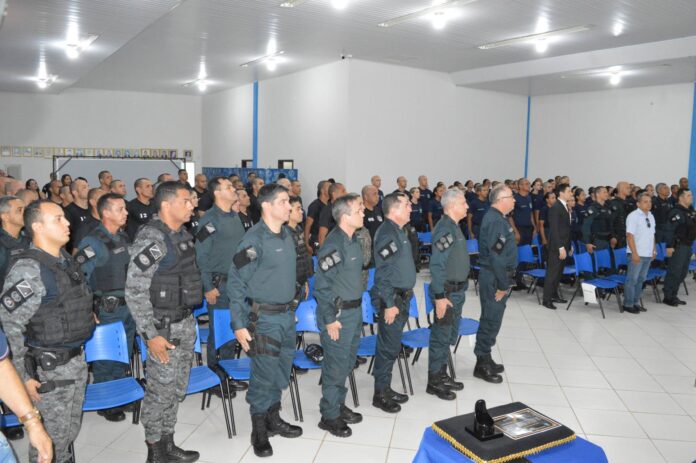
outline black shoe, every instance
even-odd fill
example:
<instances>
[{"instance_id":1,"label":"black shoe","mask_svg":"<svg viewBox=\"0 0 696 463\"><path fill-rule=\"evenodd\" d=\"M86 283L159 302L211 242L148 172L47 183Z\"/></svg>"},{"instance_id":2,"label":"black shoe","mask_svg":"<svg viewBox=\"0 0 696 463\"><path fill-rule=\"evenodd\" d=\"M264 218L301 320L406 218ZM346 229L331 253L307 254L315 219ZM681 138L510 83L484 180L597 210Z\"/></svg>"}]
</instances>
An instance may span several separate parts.
<instances>
[{"instance_id":1,"label":"black shoe","mask_svg":"<svg viewBox=\"0 0 696 463\"><path fill-rule=\"evenodd\" d=\"M191 463L197 461L200 457L200 452L183 450L175 445L173 437L173 434L163 434L160 442L162 443L168 459L169 463L181 462L182 463Z\"/></svg>"},{"instance_id":2,"label":"black shoe","mask_svg":"<svg viewBox=\"0 0 696 463\"><path fill-rule=\"evenodd\" d=\"M555 310L558 308L552 303L554 302L544 302L543 301L542 306L548 309Z\"/></svg>"},{"instance_id":3,"label":"black shoe","mask_svg":"<svg viewBox=\"0 0 696 463\"><path fill-rule=\"evenodd\" d=\"M251 416L252 424L251 443L253 447L254 453L257 457L268 457L273 455L273 450L268 439L268 434L266 426L266 414L256 414Z\"/></svg>"},{"instance_id":4,"label":"black shoe","mask_svg":"<svg viewBox=\"0 0 696 463\"><path fill-rule=\"evenodd\" d=\"M328 420L322 417L318 425L319 428L326 431L335 436L343 438L349 437L352 435L352 431L350 427L339 417L332 420Z\"/></svg>"},{"instance_id":5,"label":"black shoe","mask_svg":"<svg viewBox=\"0 0 696 463\"><path fill-rule=\"evenodd\" d=\"M413 353L414 349L412 347L404 346L404 351L407 356Z\"/></svg>"},{"instance_id":6,"label":"black shoe","mask_svg":"<svg viewBox=\"0 0 696 463\"><path fill-rule=\"evenodd\" d=\"M678 298L676 298L676 302L677 301L679 305L685 305L687 304L686 301L684 301Z\"/></svg>"},{"instance_id":7,"label":"black shoe","mask_svg":"<svg viewBox=\"0 0 696 463\"><path fill-rule=\"evenodd\" d=\"M269 436L280 435L281 437L292 438L296 438L301 436L303 432L301 427L289 424L280 417L280 403L278 402L269 408L266 418L266 428Z\"/></svg>"},{"instance_id":8,"label":"black shoe","mask_svg":"<svg viewBox=\"0 0 696 463\"><path fill-rule=\"evenodd\" d=\"M248 389L248 383L243 381L230 380L230 388L233 392L236 391L243 391Z\"/></svg>"},{"instance_id":9,"label":"black shoe","mask_svg":"<svg viewBox=\"0 0 696 463\"><path fill-rule=\"evenodd\" d=\"M439 399L450 401L456 399L456 394L453 392L443 384L440 374L439 373L429 374L428 382L426 389L426 393L437 396Z\"/></svg>"},{"instance_id":10,"label":"black shoe","mask_svg":"<svg viewBox=\"0 0 696 463\"><path fill-rule=\"evenodd\" d=\"M477 362L473 372L474 376L487 382L497 384L502 383L503 379L499 374L495 373L492 366L488 360L490 354L486 356L477 357Z\"/></svg>"},{"instance_id":11,"label":"black shoe","mask_svg":"<svg viewBox=\"0 0 696 463\"><path fill-rule=\"evenodd\" d=\"M679 306L679 304L678 300L674 299L665 299L667 298L663 299L663 303L670 306L675 307Z\"/></svg>"},{"instance_id":12,"label":"black shoe","mask_svg":"<svg viewBox=\"0 0 696 463\"><path fill-rule=\"evenodd\" d=\"M367 363L367 358L365 357L357 356L357 363L362 365L363 364Z\"/></svg>"},{"instance_id":13,"label":"black shoe","mask_svg":"<svg viewBox=\"0 0 696 463\"><path fill-rule=\"evenodd\" d=\"M567 300L560 297L556 297L552 298L552 303L556 303L565 304L568 302Z\"/></svg>"},{"instance_id":14,"label":"black shoe","mask_svg":"<svg viewBox=\"0 0 696 463\"><path fill-rule=\"evenodd\" d=\"M22 427L21 426L17 426L15 427L7 428L2 431L5 435L7 439L12 441L22 439L24 436L24 432Z\"/></svg>"},{"instance_id":15,"label":"black shoe","mask_svg":"<svg viewBox=\"0 0 696 463\"><path fill-rule=\"evenodd\" d=\"M168 463L169 461L163 441L159 441L154 443L146 443L148 449L148 453L146 463Z\"/></svg>"},{"instance_id":16,"label":"black shoe","mask_svg":"<svg viewBox=\"0 0 696 463\"><path fill-rule=\"evenodd\" d=\"M514 291L528 291L529 289L530 288L526 285L527 284L521 283L516 285L511 289Z\"/></svg>"},{"instance_id":17,"label":"black shoe","mask_svg":"<svg viewBox=\"0 0 696 463\"><path fill-rule=\"evenodd\" d=\"M375 391L372 402L373 406L382 410L388 413L396 413L400 412L401 408L399 404L392 400L391 396L387 394L386 390L384 391Z\"/></svg>"},{"instance_id":18,"label":"black shoe","mask_svg":"<svg viewBox=\"0 0 696 463\"><path fill-rule=\"evenodd\" d=\"M639 314L641 310L634 307L629 307L623 306L623 311L626 312L633 314Z\"/></svg>"},{"instance_id":19,"label":"black shoe","mask_svg":"<svg viewBox=\"0 0 696 463\"><path fill-rule=\"evenodd\" d=\"M395 391L389 387L385 388L385 393L389 395L392 401L396 402L398 404L402 404L408 402L409 398L408 395L399 393Z\"/></svg>"},{"instance_id":20,"label":"black shoe","mask_svg":"<svg viewBox=\"0 0 696 463\"><path fill-rule=\"evenodd\" d=\"M504 372L504 365L500 364L497 364L492 358L489 354L488 358L488 362L494 372L495 373L499 374Z\"/></svg>"},{"instance_id":21,"label":"black shoe","mask_svg":"<svg viewBox=\"0 0 696 463\"><path fill-rule=\"evenodd\" d=\"M353 411L345 405L341 405L340 410L340 417L345 423L350 424L356 424L362 422L363 418L361 414Z\"/></svg>"},{"instance_id":22,"label":"black shoe","mask_svg":"<svg viewBox=\"0 0 696 463\"><path fill-rule=\"evenodd\" d=\"M647 309L639 305L634 305L634 308L637 309L642 312L647 312Z\"/></svg>"},{"instance_id":23,"label":"black shoe","mask_svg":"<svg viewBox=\"0 0 696 463\"><path fill-rule=\"evenodd\" d=\"M236 393L233 389L231 392L226 388L225 383L226 382L222 381L222 387L225 399L235 398L236 397ZM211 389L210 388L209 392L218 397L221 397L221 394L220 387L215 387Z\"/></svg>"},{"instance_id":24,"label":"black shoe","mask_svg":"<svg viewBox=\"0 0 696 463\"><path fill-rule=\"evenodd\" d=\"M448 375L447 370L447 366L443 366L440 372L440 377L443 385L449 389L455 391L460 391L464 389L464 383L456 381Z\"/></svg>"},{"instance_id":25,"label":"black shoe","mask_svg":"<svg viewBox=\"0 0 696 463\"><path fill-rule=\"evenodd\" d=\"M107 421L112 422L119 422L125 420L126 417L124 412L118 408L114 408L112 409L100 410L97 412L99 416L103 416Z\"/></svg>"}]
</instances>

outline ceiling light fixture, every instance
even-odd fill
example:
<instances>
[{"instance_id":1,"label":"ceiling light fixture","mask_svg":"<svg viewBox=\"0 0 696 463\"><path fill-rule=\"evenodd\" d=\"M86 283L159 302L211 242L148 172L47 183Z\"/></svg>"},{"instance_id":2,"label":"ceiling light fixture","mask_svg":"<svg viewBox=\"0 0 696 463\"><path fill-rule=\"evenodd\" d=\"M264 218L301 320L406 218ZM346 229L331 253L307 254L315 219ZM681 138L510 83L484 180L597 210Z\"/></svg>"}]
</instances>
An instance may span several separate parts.
<instances>
[{"instance_id":1,"label":"ceiling light fixture","mask_svg":"<svg viewBox=\"0 0 696 463\"><path fill-rule=\"evenodd\" d=\"M457 6L463 6L472 3L478 0L448 0L429 7L418 10L408 14L387 20L378 24L379 27L388 28L404 22L410 21L419 18L436 15L434 13L443 12L449 8ZM433 25L437 28L434 19Z\"/></svg>"},{"instance_id":2,"label":"ceiling light fixture","mask_svg":"<svg viewBox=\"0 0 696 463\"><path fill-rule=\"evenodd\" d=\"M622 21L616 21L613 26L612 31L612 32L615 37L620 35L623 33L624 29L624 25Z\"/></svg>"},{"instance_id":3,"label":"ceiling light fixture","mask_svg":"<svg viewBox=\"0 0 696 463\"><path fill-rule=\"evenodd\" d=\"M332 0L332 6L336 9L340 10L344 9L348 6L349 2L349 0Z\"/></svg>"},{"instance_id":4,"label":"ceiling light fixture","mask_svg":"<svg viewBox=\"0 0 696 463\"><path fill-rule=\"evenodd\" d=\"M98 37L97 35L91 35L79 40L69 41L65 43L65 51L68 58L73 59L78 58L80 54L88 48Z\"/></svg>"},{"instance_id":5,"label":"ceiling light fixture","mask_svg":"<svg viewBox=\"0 0 696 463\"><path fill-rule=\"evenodd\" d=\"M535 48L537 52L541 54L545 53L548 49L549 43L547 39L548 38L539 38L535 43Z\"/></svg>"},{"instance_id":6,"label":"ceiling light fixture","mask_svg":"<svg viewBox=\"0 0 696 463\"><path fill-rule=\"evenodd\" d=\"M538 43L540 39L546 39L557 36L587 31L593 28L595 25L583 25L579 26L575 26L567 28L559 29L541 33L537 33L485 44L478 46L479 49L485 50L497 48L505 46L527 43Z\"/></svg>"},{"instance_id":7,"label":"ceiling light fixture","mask_svg":"<svg viewBox=\"0 0 696 463\"><path fill-rule=\"evenodd\" d=\"M433 20L432 22L433 26L436 30L440 30L444 29L447 23L447 16L445 11L441 10L434 13L433 14Z\"/></svg>"},{"instance_id":8,"label":"ceiling light fixture","mask_svg":"<svg viewBox=\"0 0 696 463\"><path fill-rule=\"evenodd\" d=\"M46 66L45 61L40 61L36 79L36 82L39 89L45 89L52 85L52 83L56 81L56 76L48 74Z\"/></svg>"},{"instance_id":9,"label":"ceiling light fixture","mask_svg":"<svg viewBox=\"0 0 696 463\"><path fill-rule=\"evenodd\" d=\"M308 0L287 0L280 4L280 7L289 8L293 8L302 4L306 2Z\"/></svg>"},{"instance_id":10,"label":"ceiling light fixture","mask_svg":"<svg viewBox=\"0 0 696 463\"><path fill-rule=\"evenodd\" d=\"M621 82L622 78L621 74L619 73L615 73L613 74L612 74L609 80L610 84L614 85L615 86L617 85Z\"/></svg>"},{"instance_id":11,"label":"ceiling light fixture","mask_svg":"<svg viewBox=\"0 0 696 463\"><path fill-rule=\"evenodd\" d=\"M281 50L280 51L274 52L242 64L241 63L240 67L245 68L262 63L266 64L270 71L275 69L280 61L279 57L285 54L285 51ZM273 67L273 69L269 68Z\"/></svg>"},{"instance_id":12,"label":"ceiling light fixture","mask_svg":"<svg viewBox=\"0 0 696 463\"><path fill-rule=\"evenodd\" d=\"M198 76L195 80L185 83L184 87L196 86L200 92L205 92L210 82L207 79L207 73L205 64L205 60L201 60Z\"/></svg>"}]
</instances>

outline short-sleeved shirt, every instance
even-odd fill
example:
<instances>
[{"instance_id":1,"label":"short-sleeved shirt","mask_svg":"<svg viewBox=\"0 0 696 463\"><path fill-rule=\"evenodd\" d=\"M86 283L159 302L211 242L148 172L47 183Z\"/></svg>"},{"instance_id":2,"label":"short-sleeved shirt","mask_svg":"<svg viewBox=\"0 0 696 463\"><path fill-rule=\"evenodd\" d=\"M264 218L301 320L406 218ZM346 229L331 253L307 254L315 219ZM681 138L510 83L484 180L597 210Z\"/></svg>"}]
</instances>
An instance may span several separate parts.
<instances>
[{"instance_id":1,"label":"short-sleeved shirt","mask_svg":"<svg viewBox=\"0 0 696 463\"><path fill-rule=\"evenodd\" d=\"M313 221L310 231L310 235L311 239L316 240L319 230L319 220L322 210L327 206L321 200L315 199L309 206L307 210L307 217L312 217Z\"/></svg>"},{"instance_id":2,"label":"short-sleeved shirt","mask_svg":"<svg viewBox=\"0 0 696 463\"><path fill-rule=\"evenodd\" d=\"M432 222L434 227L438 221L439 221L443 214L443 208L440 200L433 198L430 202L428 207L428 211L432 216Z\"/></svg>"},{"instance_id":3,"label":"short-sleeved shirt","mask_svg":"<svg viewBox=\"0 0 696 463\"><path fill-rule=\"evenodd\" d=\"M651 212L645 213L641 210L637 209L629 214L626 220L626 231L633 235L637 252L640 257L652 257L654 246L655 224L656 225L654 217ZM631 252L630 247L627 247L627 253Z\"/></svg>"},{"instance_id":4,"label":"short-sleeved shirt","mask_svg":"<svg viewBox=\"0 0 696 463\"><path fill-rule=\"evenodd\" d=\"M512 215L516 227L533 227L532 216L532 198L530 194L523 196L518 193L514 193L515 203L514 209Z\"/></svg>"},{"instance_id":5,"label":"short-sleeved shirt","mask_svg":"<svg viewBox=\"0 0 696 463\"><path fill-rule=\"evenodd\" d=\"M8 357L9 353L9 348L6 337L3 331L0 328L0 360L3 360Z\"/></svg>"}]
</instances>

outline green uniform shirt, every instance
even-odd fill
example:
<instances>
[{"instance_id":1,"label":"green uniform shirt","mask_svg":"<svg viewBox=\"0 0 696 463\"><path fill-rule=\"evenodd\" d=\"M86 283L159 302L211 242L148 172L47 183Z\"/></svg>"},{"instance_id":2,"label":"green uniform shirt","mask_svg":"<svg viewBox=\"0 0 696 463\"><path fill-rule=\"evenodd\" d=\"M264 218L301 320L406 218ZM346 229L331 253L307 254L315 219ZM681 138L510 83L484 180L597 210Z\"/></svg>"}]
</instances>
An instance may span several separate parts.
<instances>
[{"instance_id":1,"label":"green uniform shirt","mask_svg":"<svg viewBox=\"0 0 696 463\"><path fill-rule=\"evenodd\" d=\"M444 293L444 283L449 282L462 282L467 281L470 269L470 262L466 240L459 226L446 213L437 224L432 234L432 252L430 260L431 284L432 291L435 295Z\"/></svg>"},{"instance_id":2,"label":"green uniform shirt","mask_svg":"<svg viewBox=\"0 0 696 463\"><path fill-rule=\"evenodd\" d=\"M374 285L372 290L382 299L388 308L394 306L394 295L395 289L406 290L411 290L415 284L416 278L415 264L412 256L411 245L406 234L405 230L386 217L384 222L376 232L373 246L376 268Z\"/></svg>"},{"instance_id":3,"label":"green uniform shirt","mask_svg":"<svg viewBox=\"0 0 696 463\"><path fill-rule=\"evenodd\" d=\"M479 265L489 270L494 274L498 290L505 291L515 284L514 277L515 270L518 264L517 255L517 247L515 239L514 230L505 217L498 209L491 207L483 219L479 235Z\"/></svg>"}]
</instances>

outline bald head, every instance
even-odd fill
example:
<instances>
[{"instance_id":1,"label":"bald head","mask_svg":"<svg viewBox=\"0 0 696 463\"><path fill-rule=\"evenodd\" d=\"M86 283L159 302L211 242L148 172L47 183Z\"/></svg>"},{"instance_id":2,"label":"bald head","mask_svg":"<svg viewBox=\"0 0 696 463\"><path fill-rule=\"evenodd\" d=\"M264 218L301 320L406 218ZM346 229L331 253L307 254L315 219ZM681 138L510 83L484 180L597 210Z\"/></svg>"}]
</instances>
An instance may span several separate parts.
<instances>
[{"instance_id":1,"label":"bald head","mask_svg":"<svg viewBox=\"0 0 696 463\"><path fill-rule=\"evenodd\" d=\"M379 200L378 189L372 185L367 185L362 188L361 193L365 207L372 209L378 204Z\"/></svg>"}]
</instances>

